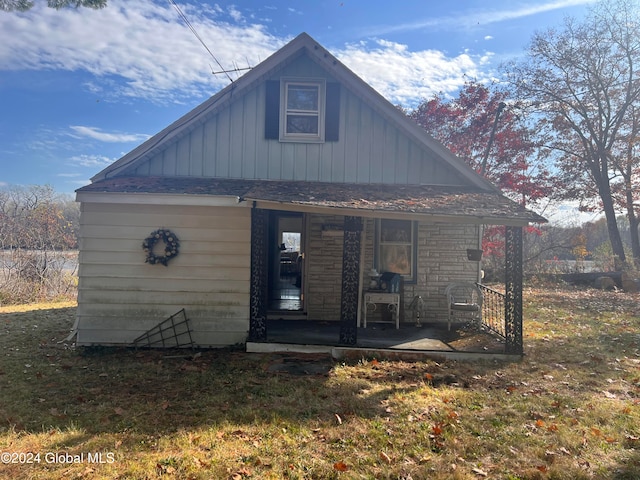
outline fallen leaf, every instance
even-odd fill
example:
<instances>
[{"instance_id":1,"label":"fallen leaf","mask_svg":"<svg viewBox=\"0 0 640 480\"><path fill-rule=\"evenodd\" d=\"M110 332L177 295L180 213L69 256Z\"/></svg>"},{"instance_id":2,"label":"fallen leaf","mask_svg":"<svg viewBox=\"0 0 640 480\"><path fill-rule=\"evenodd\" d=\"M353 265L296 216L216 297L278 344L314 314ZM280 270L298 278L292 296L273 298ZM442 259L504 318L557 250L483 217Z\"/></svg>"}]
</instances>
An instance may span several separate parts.
<instances>
[{"instance_id":1,"label":"fallen leaf","mask_svg":"<svg viewBox=\"0 0 640 480\"><path fill-rule=\"evenodd\" d=\"M392 460L391 459L384 451L380 452L380 458L384 461L389 464L391 464Z\"/></svg>"},{"instance_id":2,"label":"fallen leaf","mask_svg":"<svg viewBox=\"0 0 640 480\"><path fill-rule=\"evenodd\" d=\"M333 464L334 469L339 471L344 472L348 470L348 466L343 462L337 462Z\"/></svg>"},{"instance_id":3,"label":"fallen leaf","mask_svg":"<svg viewBox=\"0 0 640 480\"><path fill-rule=\"evenodd\" d=\"M479 476L486 477L488 476L488 473L484 471L479 468L473 468L472 470L475 474Z\"/></svg>"}]
</instances>

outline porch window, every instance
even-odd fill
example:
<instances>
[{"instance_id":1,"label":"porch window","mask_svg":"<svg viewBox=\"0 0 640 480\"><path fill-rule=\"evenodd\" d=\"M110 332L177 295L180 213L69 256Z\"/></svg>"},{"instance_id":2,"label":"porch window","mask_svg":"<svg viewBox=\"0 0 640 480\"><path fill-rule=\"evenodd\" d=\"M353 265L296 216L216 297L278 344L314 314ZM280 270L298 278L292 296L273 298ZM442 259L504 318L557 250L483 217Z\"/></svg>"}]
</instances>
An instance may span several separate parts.
<instances>
[{"instance_id":1,"label":"porch window","mask_svg":"<svg viewBox=\"0 0 640 480\"><path fill-rule=\"evenodd\" d=\"M325 89L325 81L306 81L284 80L282 84L280 126L280 139L287 141L316 141L320 142L324 141Z\"/></svg>"},{"instance_id":2,"label":"porch window","mask_svg":"<svg viewBox=\"0 0 640 480\"><path fill-rule=\"evenodd\" d=\"M403 276L405 282L416 282L417 236L417 230L415 222L407 220L380 219L377 224L377 247L376 251L377 257L377 268L378 272L390 272L397 273Z\"/></svg>"}]
</instances>

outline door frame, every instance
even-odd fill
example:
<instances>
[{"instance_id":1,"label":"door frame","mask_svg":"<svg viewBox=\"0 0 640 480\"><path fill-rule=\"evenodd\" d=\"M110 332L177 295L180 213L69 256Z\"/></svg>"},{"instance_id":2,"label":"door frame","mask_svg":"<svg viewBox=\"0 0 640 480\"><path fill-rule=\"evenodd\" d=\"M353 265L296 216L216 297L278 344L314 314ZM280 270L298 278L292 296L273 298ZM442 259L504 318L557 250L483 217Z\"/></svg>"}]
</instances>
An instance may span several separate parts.
<instances>
[{"instance_id":1,"label":"door frame","mask_svg":"<svg viewBox=\"0 0 640 480\"><path fill-rule=\"evenodd\" d=\"M268 243L267 275L268 279L268 297L267 304L271 306L273 298L273 294L276 289L276 284L280 279L280 252L281 236L284 230L281 225L283 219L299 219L300 223L299 228L294 231L300 230L300 250L299 254L300 258L300 300L301 308L297 310L286 310L269 308L269 312L280 314L286 314L288 318L297 315L306 317L306 302L308 286L306 279L306 270L305 265L308 237L308 219L307 214L300 212L296 212L277 210L270 210L269 214L267 239Z\"/></svg>"}]
</instances>

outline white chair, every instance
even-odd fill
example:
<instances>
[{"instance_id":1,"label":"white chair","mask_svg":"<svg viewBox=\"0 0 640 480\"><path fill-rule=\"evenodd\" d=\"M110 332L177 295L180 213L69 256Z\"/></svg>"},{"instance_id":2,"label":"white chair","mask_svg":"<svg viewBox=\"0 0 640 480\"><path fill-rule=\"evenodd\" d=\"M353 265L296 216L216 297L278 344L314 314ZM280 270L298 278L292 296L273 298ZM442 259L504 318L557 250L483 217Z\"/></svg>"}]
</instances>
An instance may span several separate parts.
<instances>
[{"instance_id":1,"label":"white chair","mask_svg":"<svg viewBox=\"0 0 640 480\"><path fill-rule=\"evenodd\" d=\"M480 289L475 284L467 282L450 283L445 289L445 295L447 300L448 318L448 330L450 330L453 318L466 318L475 322L480 326L482 315L482 311L483 295Z\"/></svg>"}]
</instances>

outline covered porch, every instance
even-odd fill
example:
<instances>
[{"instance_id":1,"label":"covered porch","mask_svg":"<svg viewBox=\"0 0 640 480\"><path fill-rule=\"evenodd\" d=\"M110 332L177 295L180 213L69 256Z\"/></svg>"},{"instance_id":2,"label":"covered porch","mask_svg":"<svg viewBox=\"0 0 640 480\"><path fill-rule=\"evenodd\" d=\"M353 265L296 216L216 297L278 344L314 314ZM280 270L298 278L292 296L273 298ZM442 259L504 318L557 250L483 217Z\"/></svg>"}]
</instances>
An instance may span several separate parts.
<instances>
[{"instance_id":1,"label":"covered porch","mask_svg":"<svg viewBox=\"0 0 640 480\"><path fill-rule=\"evenodd\" d=\"M523 354L522 325L522 257L523 227L529 223L545 220L495 192L452 192L422 187L397 189L392 187L373 190L361 187L354 191L336 190L335 186L324 192L281 189L276 197L265 191L252 191L250 326L247 351L290 351L300 348L313 351L370 351L378 349L390 352L430 352L449 356L487 353L517 357ZM269 313L267 249L269 225L269 210L300 212L311 215L342 217L338 273L339 289L331 299L337 311L329 318L310 315L296 321L284 317L280 320ZM367 273L371 268L371 224L381 218L407 219L415 223L419 233L416 267L418 280L409 285L402 294L402 318L399 326L373 323L366 328L362 326L363 299L368 283ZM477 260L473 268L460 260L460 253L470 248L480 248L483 225L504 225L505 283L492 289L478 284L484 299L481 315L471 326L454 324L449 332L444 289L449 283L462 281L475 283L480 281L480 265ZM428 304L419 327L415 325L411 303L417 296L425 296ZM454 236L447 236L449 231L464 231L469 244L462 246ZM323 238L316 244L321 246L334 238ZM469 230L476 231L475 240L469 239Z\"/></svg>"}]
</instances>

